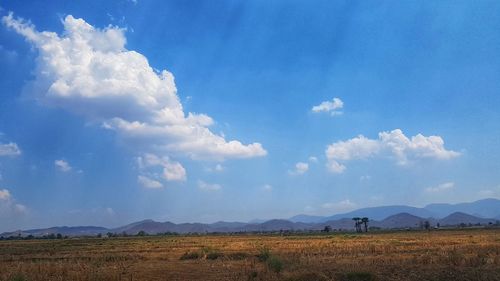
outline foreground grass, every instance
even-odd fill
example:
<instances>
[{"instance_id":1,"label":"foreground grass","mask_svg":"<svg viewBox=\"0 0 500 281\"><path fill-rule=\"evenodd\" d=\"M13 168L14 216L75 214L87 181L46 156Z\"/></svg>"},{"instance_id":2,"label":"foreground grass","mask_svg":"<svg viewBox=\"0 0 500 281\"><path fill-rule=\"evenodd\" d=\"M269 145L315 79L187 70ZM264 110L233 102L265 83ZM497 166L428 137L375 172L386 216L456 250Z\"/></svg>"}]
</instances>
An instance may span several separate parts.
<instances>
[{"instance_id":1,"label":"foreground grass","mask_svg":"<svg viewBox=\"0 0 500 281\"><path fill-rule=\"evenodd\" d=\"M471 230L465 231L405 232L354 235L339 234L316 236L260 236L256 235L222 236L133 237L129 238L9 241L0 241L0 280L212 280L360 280L500 280L500 230Z\"/></svg>"}]
</instances>

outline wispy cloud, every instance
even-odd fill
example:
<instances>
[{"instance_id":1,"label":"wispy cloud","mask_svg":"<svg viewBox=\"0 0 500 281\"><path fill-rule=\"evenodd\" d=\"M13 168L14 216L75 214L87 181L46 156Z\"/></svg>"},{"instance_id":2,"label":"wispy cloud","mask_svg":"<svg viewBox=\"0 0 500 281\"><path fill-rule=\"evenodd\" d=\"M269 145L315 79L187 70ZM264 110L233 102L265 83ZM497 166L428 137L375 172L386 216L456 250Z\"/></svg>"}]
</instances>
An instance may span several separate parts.
<instances>
[{"instance_id":1,"label":"wispy cloud","mask_svg":"<svg viewBox=\"0 0 500 281\"><path fill-rule=\"evenodd\" d=\"M160 178L167 181L186 181L186 171L182 165L178 162L172 160L168 157L159 157L153 154L146 153L142 156L138 157L137 160L140 172L144 176L148 174L152 174L155 178ZM160 167L161 169L161 173L151 172L148 169L153 168Z\"/></svg>"},{"instance_id":2,"label":"wispy cloud","mask_svg":"<svg viewBox=\"0 0 500 281\"><path fill-rule=\"evenodd\" d=\"M16 201L11 194L9 190L5 189L0 189L0 218L10 218L18 216L27 214L28 210L28 209L25 205L17 203Z\"/></svg>"},{"instance_id":3,"label":"wispy cloud","mask_svg":"<svg viewBox=\"0 0 500 281\"><path fill-rule=\"evenodd\" d=\"M334 211L338 212L343 211L349 211L357 207L357 204L353 202L348 199L343 200L338 202L328 202L321 205L322 208L330 211Z\"/></svg>"},{"instance_id":4,"label":"wispy cloud","mask_svg":"<svg viewBox=\"0 0 500 281\"><path fill-rule=\"evenodd\" d=\"M156 180L150 178L146 176L140 175L138 177L138 183L142 186L146 188L155 189L163 188L163 184L160 182Z\"/></svg>"},{"instance_id":5,"label":"wispy cloud","mask_svg":"<svg viewBox=\"0 0 500 281\"><path fill-rule=\"evenodd\" d=\"M208 172L211 172L220 173L224 171L225 169L225 167L220 164L217 164L213 167L207 167L204 169Z\"/></svg>"},{"instance_id":6,"label":"wispy cloud","mask_svg":"<svg viewBox=\"0 0 500 281\"><path fill-rule=\"evenodd\" d=\"M333 100L331 101L325 101L321 103L318 105L312 107L312 111L316 113L324 112L328 112L333 116L339 115L343 114L343 112L339 110L342 109L344 105L343 101L339 98L333 98Z\"/></svg>"},{"instance_id":7,"label":"wispy cloud","mask_svg":"<svg viewBox=\"0 0 500 281\"><path fill-rule=\"evenodd\" d=\"M295 168L293 170L289 170L288 173L291 175L301 175L305 173L309 170L309 163L299 162L295 164Z\"/></svg>"},{"instance_id":8,"label":"wispy cloud","mask_svg":"<svg viewBox=\"0 0 500 281\"><path fill-rule=\"evenodd\" d=\"M10 142L11 143L4 144L0 143L0 156L16 156L21 154L21 151L16 143Z\"/></svg>"},{"instance_id":9,"label":"wispy cloud","mask_svg":"<svg viewBox=\"0 0 500 281\"><path fill-rule=\"evenodd\" d=\"M221 189L222 187L221 185L213 183L207 183L199 179L198 184L199 189L206 191L217 191Z\"/></svg>"},{"instance_id":10,"label":"wispy cloud","mask_svg":"<svg viewBox=\"0 0 500 281\"><path fill-rule=\"evenodd\" d=\"M54 161L54 164L57 169L62 172L68 172L72 170L72 168L70 164L66 161L62 159L59 159Z\"/></svg>"},{"instance_id":11,"label":"wispy cloud","mask_svg":"<svg viewBox=\"0 0 500 281\"><path fill-rule=\"evenodd\" d=\"M310 156L308 159L309 163L318 163L318 158L314 156Z\"/></svg>"},{"instance_id":12,"label":"wispy cloud","mask_svg":"<svg viewBox=\"0 0 500 281\"><path fill-rule=\"evenodd\" d=\"M271 191L273 188L273 186L269 184L264 184L262 187L263 190L267 191Z\"/></svg>"},{"instance_id":13,"label":"wispy cloud","mask_svg":"<svg viewBox=\"0 0 500 281\"><path fill-rule=\"evenodd\" d=\"M427 187L425 190L426 192L431 193L436 193L448 191L452 190L455 186L454 182L446 182L435 186Z\"/></svg>"}]
</instances>

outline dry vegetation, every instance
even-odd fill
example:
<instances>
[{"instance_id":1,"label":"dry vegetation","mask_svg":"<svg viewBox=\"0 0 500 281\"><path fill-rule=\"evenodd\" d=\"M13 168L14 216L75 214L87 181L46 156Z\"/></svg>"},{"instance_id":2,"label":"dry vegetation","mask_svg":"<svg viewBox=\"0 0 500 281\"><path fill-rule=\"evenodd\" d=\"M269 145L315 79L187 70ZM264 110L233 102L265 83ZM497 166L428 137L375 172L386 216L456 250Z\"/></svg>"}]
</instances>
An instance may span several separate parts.
<instances>
[{"instance_id":1,"label":"dry vegetation","mask_svg":"<svg viewBox=\"0 0 500 281\"><path fill-rule=\"evenodd\" d=\"M500 231L496 230L450 231L381 233L375 234L342 234L307 236L200 236L140 237L120 238L11 241L0 241L0 280L197 280L390 280L500 280Z\"/></svg>"}]
</instances>

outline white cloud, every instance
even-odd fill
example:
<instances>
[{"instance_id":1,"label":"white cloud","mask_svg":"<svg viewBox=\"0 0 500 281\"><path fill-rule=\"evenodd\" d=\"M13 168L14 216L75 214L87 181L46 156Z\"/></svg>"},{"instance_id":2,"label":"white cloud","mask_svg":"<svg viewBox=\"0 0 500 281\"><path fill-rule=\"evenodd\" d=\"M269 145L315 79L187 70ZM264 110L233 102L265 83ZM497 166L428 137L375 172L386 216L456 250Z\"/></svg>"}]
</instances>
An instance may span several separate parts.
<instances>
[{"instance_id":1,"label":"white cloud","mask_svg":"<svg viewBox=\"0 0 500 281\"><path fill-rule=\"evenodd\" d=\"M17 203L16 202L9 191L10 190L4 189L0 189L0 218L10 218L15 217L21 215L25 215L28 211L27 207L21 204Z\"/></svg>"},{"instance_id":2,"label":"white cloud","mask_svg":"<svg viewBox=\"0 0 500 281\"><path fill-rule=\"evenodd\" d=\"M364 175L360 177L360 180L361 182L370 181L372 177L369 175Z\"/></svg>"},{"instance_id":3,"label":"white cloud","mask_svg":"<svg viewBox=\"0 0 500 281\"><path fill-rule=\"evenodd\" d=\"M0 200L9 200L11 197L10 192L6 189L1 189L0 192Z\"/></svg>"},{"instance_id":4,"label":"white cloud","mask_svg":"<svg viewBox=\"0 0 500 281\"><path fill-rule=\"evenodd\" d=\"M16 19L10 13L2 19L4 24L26 38L38 51L37 66L34 73L35 77L32 87L37 100L45 104L58 107L83 116L91 121L102 122L104 128L116 131L121 136L130 141L138 142L150 152L162 155L178 154L196 159L207 159L248 158L262 156L268 154L260 143L243 144L236 140L226 141L224 137L213 133L209 128L214 122L209 116L190 112L186 114L178 97L173 75L168 70L156 71L150 66L146 57L140 53L125 49L126 40L123 29L112 26L101 29L93 27L82 19L77 19L69 15L63 20L64 32L60 35L53 32L38 32L32 24L20 19Z\"/></svg>"},{"instance_id":5,"label":"white cloud","mask_svg":"<svg viewBox=\"0 0 500 281\"><path fill-rule=\"evenodd\" d=\"M317 106L313 106L312 111L316 113L323 112L330 112L331 116L341 115L342 113L343 112L338 110L342 109L344 104L342 100L338 98L333 98L333 100L331 101L325 101L318 105Z\"/></svg>"},{"instance_id":6,"label":"white cloud","mask_svg":"<svg viewBox=\"0 0 500 281\"><path fill-rule=\"evenodd\" d=\"M114 216L115 215L115 211L110 207L106 207L108 208L105 208L105 213L111 216Z\"/></svg>"},{"instance_id":7,"label":"white cloud","mask_svg":"<svg viewBox=\"0 0 500 281\"><path fill-rule=\"evenodd\" d=\"M182 165L179 162L173 161L168 157L159 157L153 154L145 154L142 156L137 158L138 160L139 168L143 173L147 173L148 169L156 167L161 167L162 171L160 176L158 176L158 173L154 173L156 177L160 177L167 181L186 181L186 171Z\"/></svg>"},{"instance_id":8,"label":"white cloud","mask_svg":"<svg viewBox=\"0 0 500 281\"><path fill-rule=\"evenodd\" d=\"M221 164L217 164L214 169L214 170L218 172L222 172L224 169L224 168Z\"/></svg>"},{"instance_id":9,"label":"white cloud","mask_svg":"<svg viewBox=\"0 0 500 281\"><path fill-rule=\"evenodd\" d=\"M400 129L396 129L390 132L383 132L379 133L379 139L384 147L389 148L392 154L396 156L398 164L405 165L410 158L423 158L448 159L459 157L460 153L453 151L444 149L444 140L439 136L432 136L426 137L421 134L418 134L410 139L404 135Z\"/></svg>"},{"instance_id":10,"label":"white cloud","mask_svg":"<svg viewBox=\"0 0 500 281\"><path fill-rule=\"evenodd\" d=\"M215 167L211 168L213 167L207 167L206 166L205 171L210 172L219 172L219 173L224 171L225 167L220 164L216 164Z\"/></svg>"},{"instance_id":11,"label":"white cloud","mask_svg":"<svg viewBox=\"0 0 500 281\"><path fill-rule=\"evenodd\" d=\"M330 160L329 158L329 160L326 164L327 169L331 172L334 173L342 173L345 171L346 167L343 165L334 160Z\"/></svg>"},{"instance_id":12,"label":"white cloud","mask_svg":"<svg viewBox=\"0 0 500 281\"><path fill-rule=\"evenodd\" d=\"M383 195L373 195L369 197L369 200L372 201L381 201L385 198L384 197Z\"/></svg>"},{"instance_id":13,"label":"white cloud","mask_svg":"<svg viewBox=\"0 0 500 281\"><path fill-rule=\"evenodd\" d=\"M487 189L482 190L478 191L478 195L482 197L493 197L495 195L495 191Z\"/></svg>"},{"instance_id":14,"label":"white cloud","mask_svg":"<svg viewBox=\"0 0 500 281\"><path fill-rule=\"evenodd\" d=\"M0 143L0 156L16 156L21 154L21 151L16 143L10 142L11 143L4 144Z\"/></svg>"},{"instance_id":15,"label":"white cloud","mask_svg":"<svg viewBox=\"0 0 500 281\"><path fill-rule=\"evenodd\" d=\"M369 139L361 135L346 141L339 141L328 146L325 153L328 160L327 167L331 172L337 173L341 173L347 168L340 162L359 159L364 159L380 155L388 155L395 159L399 165L405 165L412 161L424 158L429 158L443 160L459 157L460 153L450 150L445 149L443 139L439 136L432 136L426 137L420 134L410 138L406 137L399 128L389 132L381 132L378 139Z\"/></svg>"},{"instance_id":16,"label":"white cloud","mask_svg":"<svg viewBox=\"0 0 500 281\"><path fill-rule=\"evenodd\" d=\"M312 163L318 163L318 158L314 156L310 156L308 159L309 162Z\"/></svg>"},{"instance_id":17,"label":"white cloud","mask_svg":"<svg viewBox=\"0 0 500 281\"><path fill-rule=\"evenodd\" d=\"M271 191L273 188L273 186L269 184L264 184L262 187L263 190L267 191Z\"/></svg>"},{"instance_id":18,"label":"white cloud","mask_svg":"<svg viewBox=\"0 0 500 281\"><path fill-rule=\"evenodd\" d=\"M162 183L158 181L142 175L139 175L138 177L138 181L142 186L146 188L155 189L162 188L163 186L163 184Z\"/></svg>"},{"instance_id":19,"label":"white cloud","mask_svg":"<svg viewBox=\"0 0 500 281\"><path fill-rule=\"evenodd\" d=\"M431 193L436 193L448 191L452 190L455 186L454 182L446 182L436 186L428 187L425 190L426 192Z\"/></svg>"},{"instance_id":20,"label":"white cloud","mask_svg":"<svg viewBox=\"0 0 500 281\"><path fill-rule=\"evenodd\" d=\"M323 209L327 209L333 211L349 211L355 208L358 205L352 202L348 199L338 202L330 202L322 204L321 206Z\"/></svg>"},{"instance_id":21,"label":"white cloud","mask_svg":"<svg viewBox=\"0 0 500 281\"><path fill-rule=\"evenodd\" d=\"M309 168L309 164L307 163L302 162L298 162L297 164L296 162L295 168L294 170L290 170L289 173L291 175L301 175L307 172Z\"/></svg>"},{"instance_id":22,"label":"white cloud","mask_svg":"<svg viewBox=\"0 0 500 281\"><path fill-rule=\"evenodd\" d=\"M479 199L490 198L500 198L500 186L496 187L494 187L490 189L483 189L478 191L478 193Z\"/></svg>"},{"instance_id":23,"label":"white cloud","mask_svg":"<svg viewBox=\"0 0 500 281\"><path fill-rule=\"evenodd\" d=\"M316 210L317 209L313 207L308 205L309 206L304 207L304 212L309 213L315 212Z\"/></svg>"},{"instance_id":24,"label":"white cloud","mask_svg":"<svg viewBox=\"0 0 500 281\"><path fill-rule=\"evenodd\" d=\"M68 172L72 170L72 168L68 162L64 160L60 159L61 160L55 160L54 164L57 169L62 172Z\"/></svg>"},{"instance_id":25,"label":"white cloud","mask_svg":"<svg viewBox=\"0 0 500 281\"><path fill-rule=\"evenodd\" d=\"M221 185L217 184L213 184L207 183L199 179L198 184L199 189L206 191L216 191L221 189L222 187Z\"/></svg>"}]
</instances>

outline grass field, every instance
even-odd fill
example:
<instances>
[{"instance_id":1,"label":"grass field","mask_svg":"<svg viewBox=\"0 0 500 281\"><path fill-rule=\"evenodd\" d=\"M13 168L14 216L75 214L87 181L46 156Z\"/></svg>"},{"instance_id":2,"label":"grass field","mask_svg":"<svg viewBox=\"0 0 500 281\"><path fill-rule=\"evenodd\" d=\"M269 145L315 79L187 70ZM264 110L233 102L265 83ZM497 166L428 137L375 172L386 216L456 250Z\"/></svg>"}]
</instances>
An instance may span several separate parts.
<instances>
[{"instance_id":1,"label":"grass field","mask_svg":"<svg viewBox=\"0 0 500 281\"><path fill-rule=\"evenodd\" d=\"M0 280L305 280L496 280L500 280L500 230L457 230L457 231L405 232L366 234L341 234L302 236L260 236L256 235L222 236L184 236L109 238L13 241L0 241Z\"/></svg>"}]
</instances>

